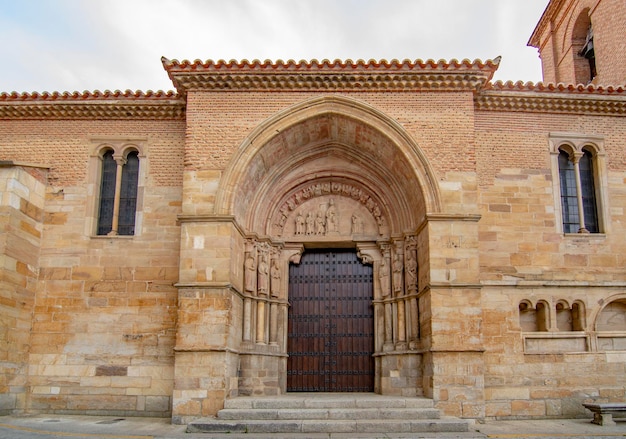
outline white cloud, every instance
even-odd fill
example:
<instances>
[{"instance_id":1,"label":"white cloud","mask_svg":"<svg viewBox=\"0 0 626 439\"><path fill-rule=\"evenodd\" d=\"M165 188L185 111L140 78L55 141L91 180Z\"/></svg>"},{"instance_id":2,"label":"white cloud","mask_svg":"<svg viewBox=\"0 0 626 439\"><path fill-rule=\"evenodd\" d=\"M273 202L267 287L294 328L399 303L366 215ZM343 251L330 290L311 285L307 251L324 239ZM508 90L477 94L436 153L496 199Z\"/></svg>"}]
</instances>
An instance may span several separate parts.
<instances>
[{"instance_id":1,"label":"white cloud","mask_svg":"<svg viewBox=\"0 0 626 439\"><path fill-rule=\"evenodd\" d=\"M503 59L496 79L540 80L540 64L536 49L526 47L526 43L548 0L388 0L20 0L0 0L0 40L12 43L0 45L0 55L4 61L4 68L0 70L0 91L112 89L171 89L172 85L160 63L160 56L179 59L336 59L464 59L486 59L501 55Z\"/></svg>"}]
</instances>

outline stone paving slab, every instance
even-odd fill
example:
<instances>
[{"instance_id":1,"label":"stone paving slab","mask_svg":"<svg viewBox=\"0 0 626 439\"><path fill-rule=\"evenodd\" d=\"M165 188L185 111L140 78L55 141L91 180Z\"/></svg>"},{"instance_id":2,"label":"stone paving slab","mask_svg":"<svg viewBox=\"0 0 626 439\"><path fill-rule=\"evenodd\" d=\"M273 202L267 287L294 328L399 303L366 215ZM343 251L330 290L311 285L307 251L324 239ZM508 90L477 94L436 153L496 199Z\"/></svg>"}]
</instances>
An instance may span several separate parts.
<instances>
[{"instance_id":1,"label":"stone paving slab","mask_svg":"<svg viewBox=\"0 0 626 439\"><path fill-rule=\"evenodd\" d=\"M553 439L574 438L607 439L626 438L626 422L619 422L614 426L600 426L590 423L591 419L555 420L538 420L490 421L470 425L470 431L457 433L374 433L360 432L338 433L289 433L221 434L199 433L195 434L185 433L186 426L170 424L170 420L165 418L123 418L92 416L38 415L30 417L4 416L0 418L0 439L57 439L61 438L84 439L263 439L404 439L431 438L462 438L467 439L490 438L496 439L525 438Z\"/></svg>"}]
</instances>

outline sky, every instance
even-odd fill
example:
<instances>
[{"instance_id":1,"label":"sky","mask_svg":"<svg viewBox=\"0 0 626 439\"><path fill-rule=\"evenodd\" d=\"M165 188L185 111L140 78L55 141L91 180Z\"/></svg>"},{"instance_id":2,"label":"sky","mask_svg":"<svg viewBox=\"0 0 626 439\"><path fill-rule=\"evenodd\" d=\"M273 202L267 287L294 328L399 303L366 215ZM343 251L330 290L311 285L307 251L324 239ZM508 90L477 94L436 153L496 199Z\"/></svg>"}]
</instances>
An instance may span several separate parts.
<instances>
[{"instance_id":1,"label":"sky","mask_svg":"<svg viewBox=\"0 0 626 439\"><path fill-rule=\"evenodd\" d=\"M537 49L527 47L527 43L549 0L0 0L0 92L127 90L172 90L173 86L161 64L161 57L182 60L309 60L316 59L411 60L492 59L503 56L494 80L541 81L541 67Z\"/></svg>"}]
</instances>

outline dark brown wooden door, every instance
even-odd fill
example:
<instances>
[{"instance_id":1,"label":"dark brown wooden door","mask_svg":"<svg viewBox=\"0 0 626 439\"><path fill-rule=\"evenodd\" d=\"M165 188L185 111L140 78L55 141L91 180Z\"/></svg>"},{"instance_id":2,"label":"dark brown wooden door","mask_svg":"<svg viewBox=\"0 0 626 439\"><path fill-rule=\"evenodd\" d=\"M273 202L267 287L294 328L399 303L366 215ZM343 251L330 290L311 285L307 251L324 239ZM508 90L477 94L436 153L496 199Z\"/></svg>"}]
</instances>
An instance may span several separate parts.
<instances>
[{"instance_id":1,"label":"dark brown wooden door","mask_svg":"<svg viewBox=\"0 0 626 439\"><path fill-rule=\"evenodd\" d=\"M374 347L373 307L371 303L373 295L373 280L372 267L361 263L358 259L355 250L339 250L307 251L303 254L300 265L290 265L289 282L289 296L290 306L288 323L289 329L288 342L287 391L352 392L370 392L374 390L374 361L372 356Z\"/></svg>"}]
</instances>

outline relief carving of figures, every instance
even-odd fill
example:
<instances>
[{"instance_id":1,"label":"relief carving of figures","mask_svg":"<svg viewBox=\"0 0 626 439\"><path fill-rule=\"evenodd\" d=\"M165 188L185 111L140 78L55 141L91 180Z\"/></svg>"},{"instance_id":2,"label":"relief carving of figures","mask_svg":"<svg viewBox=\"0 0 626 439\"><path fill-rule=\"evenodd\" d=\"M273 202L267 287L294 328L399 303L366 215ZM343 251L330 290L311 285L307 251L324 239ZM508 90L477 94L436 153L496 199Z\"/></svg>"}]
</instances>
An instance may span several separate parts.
<instances>
[{"instance_id":1,"label":"relief carving of figures","mask_svg":"<svg viewBox=\"0 0 626 439\"><path fill-rule=\"evenodd\" d=\"M331 233L338 232L338 223L337 210L333 199L330 199L328 207L326 211L326 232Z\"/></svg>"},{"instance_id":2,"label":"relief carving of figures","mask_svg":"<svg viewBox=\"0 0 626 439\"><path fill-rule=\"evenodd\" d=\"M277 229L277 233L282 234L289 213L294 211L305 202L313 198L333 194L348 197L361 203L372 215L379 229L379 234L384 234L387 222L384 216L382 207L362 188L343 182L324 181L310 184L290 196L282 205L277 212L274 225ZM334 204L334 200L330 199L326 209L321 207L324 225L324 232L321 231L321 224L317 220L317 212L303 212L299 213L304 217L304 224L299 217L293 219L294 235L313 235L333 233L339 232L340 224L338 215L339 211ZM357 224L357 230L352 233L362 233Z\"/></svg>"},{"instance_id":3,"label":"relief carving of figures","mask_svg":"<svg viewBox=\"0 0 626 439\"><path fill-rule=\"evenodd\" d=\"M390 272L389 267L386 262L386 258L383 256L379 270L379 275L381 286L381 293L383 297L388 297L390 294Z\"/></svg>"},{"instance_id":4,"label":"relief carving of figures","mask_svg":"<svg viewBox=\"0 0 626 439\"><path fill-rule=\"evenodd\" d=\"M393 287L395 295L401 295L403 291L403 273L404 265L400 254L395 254L394 258L393 267Z\"/></svg>"},{"instance_id":5,"label":"relief carving of figures","mask_svg":"<svg viewBox=\"0 0 626 439\"><path fill-rule=\"evenodd\" d=\"M280 296L281 276L281 271L277 259L273 259L272 262L270 271L271 281L271 296L275 298Z\"/></svg>"},{"instance_id":6,"label":"relief carving of figures","mask_svg":"<svg viewBox=\"0 0 626 439\"><path fill-rule=\"evenodd\" d=\"M262 256L258 265L258 287L259 295L267 296L268 292L269 282L269 268L265 256Z\"/></svg>"},{"instance_id":7,"label":"relief carving of figures","mask_svg":"<svg viewBox=\"0 0 626 439\"><path fill-rule=\"evenodd\" d=\"M245 269L244 271L245 283L245 291L255 294L256 292L256 263L254 255L252 252L248 252L245 261L244 265Z\"/></svg>"}]
</instances>

